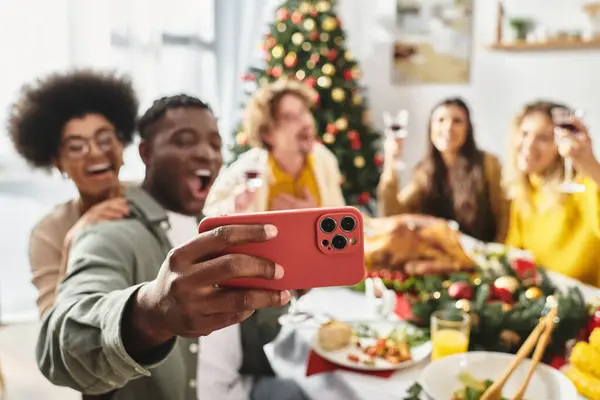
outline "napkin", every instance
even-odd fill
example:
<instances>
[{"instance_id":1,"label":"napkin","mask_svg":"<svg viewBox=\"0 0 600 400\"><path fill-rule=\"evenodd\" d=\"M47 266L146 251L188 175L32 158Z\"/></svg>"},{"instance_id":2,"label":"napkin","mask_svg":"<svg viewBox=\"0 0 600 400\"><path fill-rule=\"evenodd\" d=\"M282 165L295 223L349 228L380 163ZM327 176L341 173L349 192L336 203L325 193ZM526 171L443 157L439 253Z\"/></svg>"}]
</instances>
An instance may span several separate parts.
<instances>
[{"instance_id":1,"label":"napkin","mask_svg":"<svg viewBox=\"0 0 600 400\"><path fill-rule=\"evenodd\" d=\"M339 370L347 371L384 378L388 378L396 372L395 370L385 371L366 371L340 366L325 359L320 356L312 350L311 350L308 357L306 372L306 376L309 376L322 373L333 372Z\"/></svg>"}]
</instances>

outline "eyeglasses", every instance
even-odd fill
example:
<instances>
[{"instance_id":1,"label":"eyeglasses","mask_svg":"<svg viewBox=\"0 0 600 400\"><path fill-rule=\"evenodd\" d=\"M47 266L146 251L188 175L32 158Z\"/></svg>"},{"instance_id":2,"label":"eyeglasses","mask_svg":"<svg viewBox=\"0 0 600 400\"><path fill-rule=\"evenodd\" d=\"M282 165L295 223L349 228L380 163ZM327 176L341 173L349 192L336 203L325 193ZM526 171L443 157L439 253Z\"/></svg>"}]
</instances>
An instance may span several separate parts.
<instances>
[{"instance_id":1,"label":"eyeglasses","mask_svg":"<svg viewBox=\"0 0 600 400\"><path fill-rule=\"evenodd\" d=\"M61 150L66 157L72 159L80 159L88 155L91 150L91 141L94 141L101 152L108 153L114 149L119 140L119 136L114 130L103 130L96 133L92 139L79 136L72 136L68 138L61 143Z\"/></svg>"}]
</instances>

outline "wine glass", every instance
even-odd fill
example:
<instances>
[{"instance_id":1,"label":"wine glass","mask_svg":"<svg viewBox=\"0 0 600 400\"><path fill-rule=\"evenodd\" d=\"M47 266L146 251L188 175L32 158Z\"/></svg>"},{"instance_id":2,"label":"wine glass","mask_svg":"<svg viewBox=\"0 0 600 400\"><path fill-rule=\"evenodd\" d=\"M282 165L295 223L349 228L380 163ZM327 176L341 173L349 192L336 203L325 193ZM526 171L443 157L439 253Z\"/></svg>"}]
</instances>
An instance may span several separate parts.
<instances>
[{"instance_id":1,"label":"wine glass","mask_svg":"<svg viewBox=\"0 0 600 400\"><path fill-rule=\"evenodd\" d=\"M267 167L267 151L257 151L248 162L247 167L244 172L245 182L245 186L247 190L254 192L264 184L264 178L263 180L264 173Z\"/></svg>"},{"instance_id":2,"label":"wine glass","mask_svg":"<svg viewBox=\"0 0 600 400\"><path fill-rule=\"evenodd\" d=\"M407 130L409 114L408 110L400 110L394 115L388 112L383 112L383 117L385 128L384 135L386 139L390 138L397 139L406 139L408 132ZM402 170L406 168L406 164L403 160L399 159L394 161L394 168L397 170Z\"/></svg>"},{"instance_id":3,"label":"wine glass","mask_svg":"<svg viewBox=\"0 0 600 400\"><path fill-rule=\"evenodd\" d=\"M289 308L286 313L281 315L278 320L279 324L282 326L294 324L297 324L306 320L309 316L305 313L300 311L298 304L299 296L298 291L294 290L290 290L291 295Z\"/></svg>"},{"instance_id":4,"label":"wine glass","mask_svg":"<svg viewBox=\"0 0 600 400\"><path fill-rule=\"evenodd\" d=\"M577 135L581 134L576 126L572 122L573 118L583 119L583 110L573 110L563 107L556 107L552 109L552 117L555 128L554 127L555 140L558 146L563 145L567 139L564 136L565 134L570 135ZM574 170L571 157L564 157L565 168L564 179L560 186L561 192L573 194L574 193L581 193L585 191L585 186L574 181Z\"/></svg>"}]
</instances>

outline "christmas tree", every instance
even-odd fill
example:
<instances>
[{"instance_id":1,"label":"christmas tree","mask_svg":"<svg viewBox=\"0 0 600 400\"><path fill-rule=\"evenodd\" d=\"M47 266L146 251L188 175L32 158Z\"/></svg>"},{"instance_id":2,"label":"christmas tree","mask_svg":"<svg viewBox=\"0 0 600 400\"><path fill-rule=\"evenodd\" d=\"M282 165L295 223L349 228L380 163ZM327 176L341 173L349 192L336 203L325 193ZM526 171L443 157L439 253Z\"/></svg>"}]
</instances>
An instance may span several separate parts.
<instances>
[{"instance_id":1,"label":"christmas tree","mask_svg":"<svg viewBox=\"0 0 600 400\"><path fill-rule=\"evenodd\" d=\"M370 213L369 203L374 194L379 179L382 157L377 151L380 135L371 127L371 117L358 83L361 73L359 66L345 45L345 35L342 25L333 8L335 0L289 0L276 10L276 17L262 43L265 54L266 65L265 69L253 68L242 78L246 81L261 86L279 79L297 79L316 89L318 93L317 103L313 111L320 140L337 156L343 177L342 188L347 204L365 206ZM248 149L247 137L240 127L236 134L236 142L231 149L234 159Z\"/></svg>"}]
</instances>

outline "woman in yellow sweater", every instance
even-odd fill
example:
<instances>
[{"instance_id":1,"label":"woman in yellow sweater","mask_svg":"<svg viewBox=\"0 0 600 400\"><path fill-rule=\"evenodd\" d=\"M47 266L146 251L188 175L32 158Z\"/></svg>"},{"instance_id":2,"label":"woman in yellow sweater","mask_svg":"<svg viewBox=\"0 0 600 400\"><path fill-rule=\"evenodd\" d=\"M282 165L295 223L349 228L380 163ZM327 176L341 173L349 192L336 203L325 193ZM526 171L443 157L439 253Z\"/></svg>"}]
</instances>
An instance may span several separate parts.
<instances>
[{"instance_id":1,"label":"woman in yellow sweater","mask_svg":"<svg viewBox=\"0 0 600 400\"><path fill-rule=\"evenodd\" d=\"M389 216L404 213L414 213L425 214L458 222L461 231L483 241L490 242L504 242L508 219L508 204L501 189L501 166L499 161L493 154L480 150L476 145L473 128L468 107L461 99L452 98L441 101L433 110L429 121L428 144L427 153L417 166L412 180L400 190L399 175L393 166L395 161L402 156L402 139L388 139L384 145L385 151L384 167L377 190L377 196L380 216Z\"/></svg>"},{"instance_id":2,"label":"woman in yellow sweater","mask_svg":"<svg viewBox=\"0 0 600 400\"><path fill-rule=\"evenodd\" d=\"M572 121L581 134L569 135L556 131L565 139L559 147L555 141L555 128L552 118L552 108L561 106L551 102L539 101L526 106L516 118L511 139L510 161L505 174L507 193L512 200L507 244L531 251L542 266L592 285L600 286L600 199L598 189L600 182L600 165L593 153L589 135L583 123L574 117ZM587 187L584 193L562 194L559 187L564 175L564 157L570 157L577 172L575 179Z\"/></svg>"}]
</instances>

